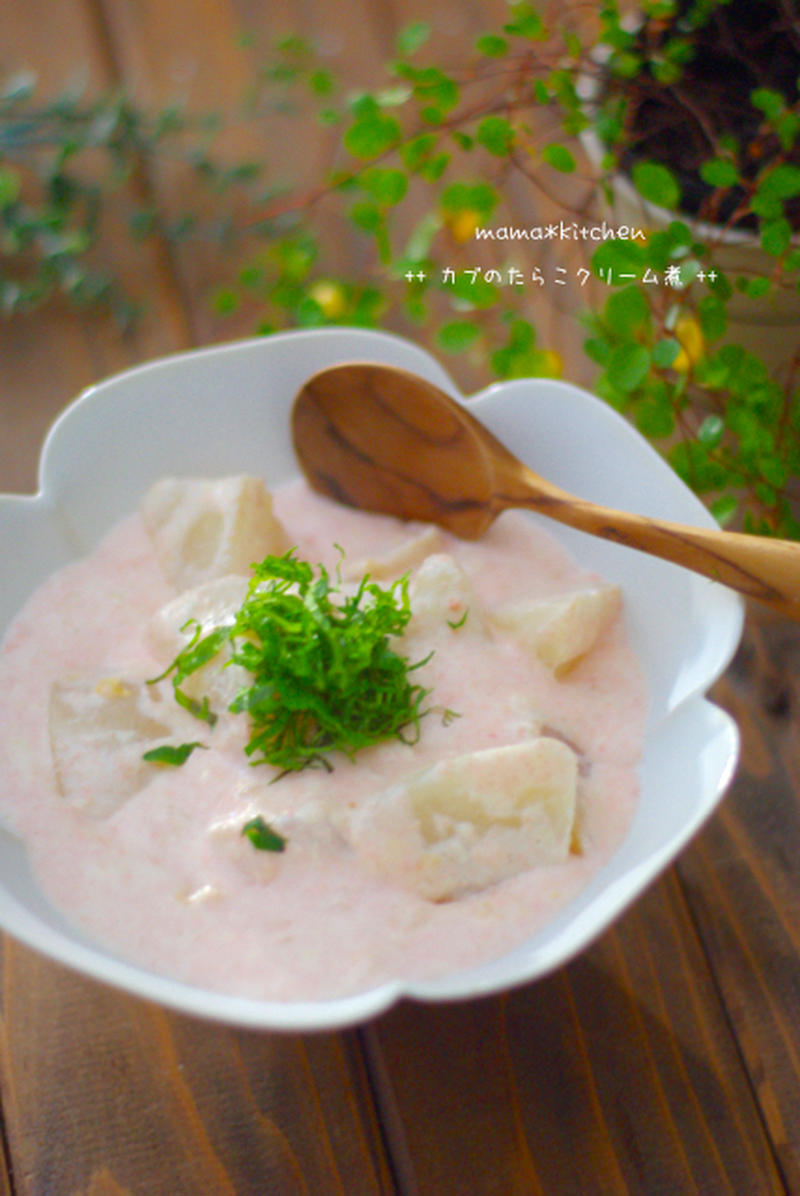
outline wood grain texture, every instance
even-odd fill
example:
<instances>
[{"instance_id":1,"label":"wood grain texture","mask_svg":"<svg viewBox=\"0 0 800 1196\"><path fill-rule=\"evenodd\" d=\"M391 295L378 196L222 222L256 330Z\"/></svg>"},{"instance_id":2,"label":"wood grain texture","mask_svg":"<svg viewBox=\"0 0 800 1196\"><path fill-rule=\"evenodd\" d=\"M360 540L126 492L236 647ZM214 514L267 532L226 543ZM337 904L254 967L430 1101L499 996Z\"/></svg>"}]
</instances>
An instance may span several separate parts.
<instances>
[{"instance_id":1,"label":"wood grain texture","mask_svg":"<svg viewBox=\"0 0 800 1196\"><path fill-rule=\"evenodd\" d=\"M388 1193L391 1188L363 1068L352 1035L280 1036L236 1031L172 1014L55 967L22 947L8 945L3 964L2 1058L4 1103L16 1193L80 1194L106 1190L162 1196L203 1193L278 1192L287 1194Z\"/></svg>"},{"instance_id":2,"label":"wood grain texture","mask_svg":"<svg viewBox=\"0 0 800 1196\"><path fill-rule=\"evenodd\" d=\"M640 1193L644 1195L778 1193L784 1190L737 1049L697 944L677 881L670 875L578 960L543 981L502 998L439 1009L402 1006L373 1026L370 1041L386 1124L395 1126L394 1154L406 1158L419 1196L443 1192L456 1175L475 1196L515 1193Z\"/></svg>"},{"instance_id":3,"label":"wood grain texture","mask_svg":"<svg viewBox=\"0 0 800 1196\"><path fill-rule=\"evenodd\" d=\"M800 1190L800 820L800 629L752 611L746 637L729 673L717 687L716 697L737 719L742 732L743 752L738 778L722 809L680 861L679 870L689 903L722 995L789 1191Z\"/></svg>"},{"instance_id":4,"label":"wood grain texture","mask_svg":"<svg viewBox=\"0 0 800 1196\"><path fill-rule=\"evenodd\" d=\"M188 345L183 309L157 246L134 247L127 239L111 237L106 262L132 294L149 296L144 318L124 334L110 317L83 314L56 301L49 308L0 327L0 473L5 490L28 492L36 489L36 466L42 439L58 412L85 386L138 360L170 352ZM24 68L36 72L42 97L54 97L83 79L88 94L106 91L116 82L102 43L98 38L92 6L79 0L26 0L26 4L0 4L0 65L8 74ZM132 202L130 190L119 194L120 205Z\"/></svg>"},{"instance_id":5,"label":"wood grain texture","mask_svg":"<svg viewBox=\"0 0 800 1196\"><path fill-rule=\"evenodd\" d=\"M257 159L267 165L269 186L291 181L301 194L316 189L335 163L334 148L339 134L309 119L298 136L298 121L264 109L255 122L244 120L244 102L261 63L273 55L277 38L293 32L319 43L324 61L346 80L358 77L364 87L378 79L382 61L391 50L394 27L367 3L337 7L335 20L322 18L317 4L294 5L288 0L262 5L232 0L115 0L103 5L111 57L132 93L151 108L178 102L191 113L222 112L226 118L225 136L212 147L215 156L228 163ZM203 343L252 333L259 323L258 309L247 305L227 319L216 315L211 302L223 268L228 279L235 277L234 263L250 262L260 243L247 239L225 248L222 255L217 247L201 238L171 249L171 259L185 301L194 340ZM221 199L201 190L182 166L158 163L149 177L163 207L169 212L195 211L200 219L216 220ZM315 208L313 223L331 249L325 268L359 278L366 270L368 244L322 203ZM273 207L269 204L236 209L241 223L265 216ZM243 34L254 45L243 49Z\"/></svg>"}]
</instances>

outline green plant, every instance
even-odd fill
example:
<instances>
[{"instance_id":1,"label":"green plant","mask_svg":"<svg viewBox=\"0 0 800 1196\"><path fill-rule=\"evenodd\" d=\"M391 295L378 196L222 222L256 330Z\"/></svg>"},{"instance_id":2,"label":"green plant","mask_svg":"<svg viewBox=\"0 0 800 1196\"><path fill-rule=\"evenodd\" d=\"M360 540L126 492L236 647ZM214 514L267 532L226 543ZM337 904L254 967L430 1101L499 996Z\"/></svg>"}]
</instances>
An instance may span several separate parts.
<instances>
[{"instance_id":1,"label":"green plant","mask_svg":"<svg viewBox=\"0 0 800 1196\"><path fill-rule=\"evenodd\" d=\"M177 106L150 113L118 93L87 99L78 91L68 91L50 102L37 102L35 76L23 71L8 80L0 93L0 313L18 317L62 295L77 305L110 310L123 325L138 315L141 298L125 293L102 250L121 230L135 241L158 236L174 243L191 237L225 239L235 234L224 212L224 195L258 177L259 165L247 162L226 168L215 163L210 150L220 129L220 116L190 117ZM203 223L197 213L185 210L172 216L154 200L146 169L155 158L179 160L217 201L215 221Z\"/></svg>"},{"instance_id":2,"label":"green plant","mask_svg":"<svg viewBox=\"0 0 800 1196\"><path fill-rule=\"evenodd\" d=\"M642 245L607 246L596 255L595 264L615 273L634 272L639 280L672 272L676 286L646 291L641 283L621 288L587 318L591 334L585 348L601 368L594 386L614 405L630 414L645 435L667 444L670 461L724 524L738 514L746 530L798 538L797 481L800 468L799 336L783 353L783 368L777 372L741 344L729 326L731 311L744 300L753 304L749 315L757 320L776 298L800 291L800 250L794 235L800 227L800 20L793 5L765 0L703 0L699 3L652 4L649 17L634 31L620 29L614 40L594 122L606 146L608 166L627 169L642 198L664 209L687 211L700 225L680 220L666 224ZM761 251L753 266L730 269L729 233L746 234ZM772 335L786 338L785 327Z\"/></svg>"},{"instance_id":3,"label":"green plant","mask_svg":"<svg viewBox=\"0 0 800 1196\"><path fill-rule=\"evenodd\" d=\"M252 121L277 108L332 140L335 166L308 191L276 184L267 193L258 166L217 167L210 153L215 122L192 122L175 111L151 119L118 99L117 133L99 140L109 160L111 185L149 157L179 147L194 171L220 193L245 189L250 213L226 231L247 246L234 275L223 273L212 301L217 311L252 310L253 325L266 333L281 327L331 324L382 325L412 332L481 380L562 373L564 363L541 339L535 315L568 282L574 305L583 309L587 354L596 367L594 388L653 440L723 522L735 519L752 531L800 538L796 492L800 469L799 355L780 376L729 336L729 305L742 294L764 305L778 289L798 290L800 256L792 237L800 186L798 85L751 89L756 120L742 139L722 129L699 148L694 173L705 186L692 214L750 230L771 260L769 274L732 273L719 265L716 238L699 237L685 218L596 243L587 232L604 221L597 206L617 169L626 169L644 200L678 211L687 181L646 147L631 116L660 92L676 103L698 53L699 34L738 0L647 0L641 29L628 30L615 0L608 0L588 19L585 6L561 7L555 22L526 0L516 0L501 28L487 30L455 65L438 64L426 56L427 26L419 21L403 31L379 86L354 93L323 66L310 44L285 37L259 74L249 100ZM98 248L95 214L104 195L85 196L72 182L65 120L50 175L62 179L36 219L83 232L68 263L73 269ZM0 216L6 230L24 217L12 145L0 135ZM192 219L169 221L150 204L130 215L136 234L198 235ZM355 231L368 249L355 277L334 266L336 229ZM33 274L38 282L5 306L14 311L47 295L46 279L65 277L46 250ZM607 148L599 171L588 170L577 136L592 127ZM75 288L80 298L93 298L90 272ZM550 249L548 277L543 274L542 247ZM581 84L588 78L596 83L588 100Z\"/></svg>"}]
</instances>

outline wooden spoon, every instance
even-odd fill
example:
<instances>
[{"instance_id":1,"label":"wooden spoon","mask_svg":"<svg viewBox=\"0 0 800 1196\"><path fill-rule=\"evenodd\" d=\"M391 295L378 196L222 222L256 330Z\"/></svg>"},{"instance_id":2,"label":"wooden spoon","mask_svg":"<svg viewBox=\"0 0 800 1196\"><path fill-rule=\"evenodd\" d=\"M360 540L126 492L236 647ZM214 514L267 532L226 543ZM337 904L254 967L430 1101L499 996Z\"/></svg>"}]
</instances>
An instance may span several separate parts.
<instances>
[{"instance_id":1,"label":"wooden spoon","mask_svg":"<svg viewBox=\"0 0 800 1196\"><path fill-rule=\"evenodd\" d=\"M513 456L471 413L431 383L400 369L367 363L349 363L325 369L311 377L296 395L292 415L292 432L296 454L312 487L333 499L362 509L436 523L466 539L478 538L505 508L531 508L570 526L674 562L757 599L784 615L800 621L800 543L683 525L613 510L577 498L542 478Z\"/></svg>"}]
</instances>

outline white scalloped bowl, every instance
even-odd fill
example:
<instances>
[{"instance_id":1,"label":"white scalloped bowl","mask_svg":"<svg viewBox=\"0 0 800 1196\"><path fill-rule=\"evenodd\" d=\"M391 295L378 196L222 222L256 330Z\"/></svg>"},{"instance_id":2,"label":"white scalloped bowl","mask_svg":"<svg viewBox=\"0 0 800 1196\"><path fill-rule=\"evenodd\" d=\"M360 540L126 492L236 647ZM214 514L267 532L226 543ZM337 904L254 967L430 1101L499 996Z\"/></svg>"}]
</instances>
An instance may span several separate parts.
<instances>
[{"instance_id":1,"label":"white scalloped bowl","mask_svg":"<svg viewBox=\"0 0 800 1196\"><path fill-rule=\"evenodd\" d=\"M239 1025L298 1031L352 1024L376 1014L404 996L432 1002L486 994L541 977L573 957L614 920L677 855L718 804L737 766L738 738L734 722L703 696L731 659L740 638L744 610L738 597L719 585L626 548L548 523L549 529L581 563L624 586L628 634L645 668L651 703L641 775L641 798L630 833L611 860L552 922L512 952L485 965L427 982L396 981L341 999L287 1003L250 1000L186 985L129 963L93 945L49 906L35 887L21 842L0 827L0 926L30 947L100 980L181 1011ZM5 573L0 604L1 632L38 584L57 567L90 550L109 526L133 510L149 484L165 475L256 473L276 484L298 473L291 446L288 415L293 396L306 378L318 369L347 359L382 362L415 371L455 395L453 384L432 357L409 342L385 334L343 328L284 334L171 356L110 378L86 391L61 415L44 445L37 496L0 496L0 558L15 564ZM534 379L497 384L469 401L481 419L529 465L569 491L609 505L702 526L714 526L709 513L629 424L591 394L565 383Z\"/></svg>"}]
</instances>

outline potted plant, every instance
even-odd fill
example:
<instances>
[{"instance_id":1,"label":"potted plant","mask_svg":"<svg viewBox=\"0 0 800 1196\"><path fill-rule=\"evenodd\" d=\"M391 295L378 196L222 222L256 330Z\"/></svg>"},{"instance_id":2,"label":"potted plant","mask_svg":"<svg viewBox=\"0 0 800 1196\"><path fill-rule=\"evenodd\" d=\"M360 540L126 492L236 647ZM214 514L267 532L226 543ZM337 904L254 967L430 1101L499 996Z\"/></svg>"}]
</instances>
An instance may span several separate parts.
<instances>
[{"instance_id":1,"label":"potted plant","mask_svg":"<svg viewBox=\"0 0 800 1196\"><path fill-rule=\"evenodd\" d=\"M592 124L584 139L592 160L608 173L606 196L617 218L659 229L646 247L604 253L606 269L637 269L641 278L679 267L679 284L667 301L653 290L646 308L629 293L628 329L620 331L621 297L616 297L591 319L596 336L586 346L603 368L598 384L614 402L638 410L640 423L653 434L670 436L675 424L688 421L693 431L671 445L671 460L698 491L709 493L731 481L737 468L752 481L751 500L742 520L748 529L797 536L797 373L800 366L800 103L800 15L796 5L777 0L681 0L676 4L652 4L638 24L611 29L589 95ZM736 485L728 485L713 507L723 521L737 513Z\"/></svg>"}]
</instances>

